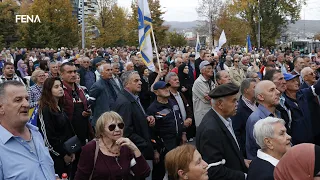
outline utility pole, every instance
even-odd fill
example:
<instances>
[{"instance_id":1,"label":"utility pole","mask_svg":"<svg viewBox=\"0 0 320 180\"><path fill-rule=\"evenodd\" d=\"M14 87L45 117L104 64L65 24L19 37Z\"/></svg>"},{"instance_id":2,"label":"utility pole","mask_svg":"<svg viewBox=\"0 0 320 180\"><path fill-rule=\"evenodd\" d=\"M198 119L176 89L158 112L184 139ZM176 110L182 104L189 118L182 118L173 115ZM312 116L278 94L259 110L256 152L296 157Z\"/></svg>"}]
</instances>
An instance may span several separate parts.
<instances>
[{"instance_id":1,"label":"utility pole","mask_svg":"<svg viewBox=\"0 0 320 180\"><path fill-rule=\"evenodd\" d=\"M85 27L84 12L84 0L82 0L82 49L86 48L85 47Z\"/></svg>"},{"instance_id":2,"label":"utility pole","mask_svg":"<svg viewBox=\"0 0 320 180\"><path fill-rule=\"evenodd\" d=\"M257 37L258 43L258 48L260 48L261 41L260 40L261 36L260 38L260 19L261 21L260 12L260 0L258 0L258 39Z\"/></svg>"},{"instance_id":3,"label":"utility pole","mask_svg":"<svg viewBox=\"0 0 320 180\"><path fill-rule=\"evenodd\" d=\"M209 19L209 49L213 49L213 48L212 45L213 47L212 34L212 19L211 4L213 3L208 3L209 9L209 17L208 15Z\"/></svg>"}]
</instances>

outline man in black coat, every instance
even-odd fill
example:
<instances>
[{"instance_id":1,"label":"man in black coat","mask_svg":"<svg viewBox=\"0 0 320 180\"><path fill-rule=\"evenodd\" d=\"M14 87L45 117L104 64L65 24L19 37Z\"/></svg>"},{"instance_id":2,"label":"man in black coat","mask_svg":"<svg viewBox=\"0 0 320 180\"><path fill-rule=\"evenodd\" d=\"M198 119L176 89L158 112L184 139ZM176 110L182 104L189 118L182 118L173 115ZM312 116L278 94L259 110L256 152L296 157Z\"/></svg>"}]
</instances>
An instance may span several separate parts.
<instances>
[{"instance_id":1,"label":"man in black coat","mask_svg":"<svg viewBox=\"0 0 320 180\"><path fill-rule=\"evenodd\" d=\"M240 87L241 96L238 102L237 111L236 115L232 117L231 116L233 128L239 144L241 150L244 157L246 157L246 150L245 146L246 142L246 123L248 118L251 114L257 107L255 97L254 90L257 83L255 79L253 78L248 78L243 80Z\"/></svg>"},{"instance_id":2,"label":"man in black coat","mask_svg":"<svg viewBox=\"0 0 320 180\"><path fill-rule=\"evenodd\" d=\"M200 74L200 67L199 69L200 64L204 59L204 55L206 51L205 49L201 49L200 52L200 57L195 60L195 64L196 78L198 78Z\"/></svg>"},{"instance_id":3,"label":"man in black coat","mask_svg":"<svg viewBox=\"0 0 320 180\"><path fill-rule=\"evenodd\" d=\"M246 180L246 174L250 161L244 160L238 143L232 127L232 122L230 117L236 114L237 99L236 97L239 90L239 87L231 83L218 86L209 93L209 95L212 99L212 109L210 109L204 117L200 125L197 130L196 143L197 148L205 161L209 164L224 161L226 162L209 168L208 173L209 179L220 180Z\"/></svg>"},{"instance_id":4,"label":"man in black coat","mask_svg":"<svg viewBox=\"0 0 320 180\"><path fill-rule=\"evenodd\" d=\"M151 141L151 136L149 132L149 126L154 126L155 120L153 116L148 116L142 106L140 102L138 94L141 90L141 81L138 72L131 72L127 71L122 74L121 78L123 83L124 89L122 93L118 95L117 101L114 103L113 110L120 114L124 121L125 125L124 132L124 136L129 138L139 149L146 160L153 160L154 154L153 147ZM147 162L152 170L152 162Z\"/></svg>"},{"instance_id":5,"label":"man in black coat","mask_svg":"<svg viewBox=\"0 0 320 180\"><path fill-rule=\"evenodd\" d=\"M78 72L80 76L80 84L81 86L85 86L89 91L91 87L96 81L96 76L92 68L90 68L90 59L88 57L84 57L82 60L82 64L80 68L79 70L78 68Z\"/></svg>"},{"instance_id":6,"label":"man in black coat","mask_svg":"<svg viewBox=\"0 0 320 180\"><path fill-rule=\"evenodd\" d=\"M257 144L262 148L257 151L257 158L254 159L250 165L248 173L248 177L247 180L274 180L274 169L283 155L292 147L290 142L291 138L286 132L285 121L281 119L272 117L268 117L260 120L254 125L253 133Z\"/></svg>"}]
</instances>

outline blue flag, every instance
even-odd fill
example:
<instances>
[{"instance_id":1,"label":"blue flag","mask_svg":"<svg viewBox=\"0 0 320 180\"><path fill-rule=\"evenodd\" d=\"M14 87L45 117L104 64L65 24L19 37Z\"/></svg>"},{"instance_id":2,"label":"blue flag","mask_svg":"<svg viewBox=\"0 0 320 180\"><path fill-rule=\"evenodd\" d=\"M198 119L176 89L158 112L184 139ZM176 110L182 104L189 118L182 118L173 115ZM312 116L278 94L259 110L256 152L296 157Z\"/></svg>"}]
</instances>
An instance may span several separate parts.
<instances>
[{"instance_id":1,"label":"blue flag","mask_svg":"<svg viewBox=\"0 0 320 180\"><path fill-rule=\"evenodd\" d=\"M247 40L246 47L246 51L247 53L252 51L252 47L250 37L250 35L247 35Z\"/></svg>"}]
</instances>

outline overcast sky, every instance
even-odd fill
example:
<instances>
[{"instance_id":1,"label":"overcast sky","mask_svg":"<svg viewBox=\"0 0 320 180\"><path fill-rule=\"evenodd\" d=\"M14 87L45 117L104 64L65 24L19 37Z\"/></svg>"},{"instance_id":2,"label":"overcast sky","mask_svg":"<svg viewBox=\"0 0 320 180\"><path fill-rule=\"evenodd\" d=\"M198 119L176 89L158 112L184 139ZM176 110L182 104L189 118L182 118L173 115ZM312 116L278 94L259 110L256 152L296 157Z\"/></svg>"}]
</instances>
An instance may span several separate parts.
<instances>
[{"instance_id":1,"label":"overcast sky","mask_svg":"<svg viewBox=\"0 0 320 180\"><path fill-rule=\"evenodd\" d=\"M169 21L191 21L199 19L195 10L198 4L198 0L160 0L161 5L166 12L163 17L164 17L164 20ZM302 11L301 12L301 19L312 20L320 20L320 1L318 0L305 0L307 1L307 5L303 7ZM130 9L130 7L132 0L118 0L118 4L123 7Z\"/></svg>"}]
</instances>

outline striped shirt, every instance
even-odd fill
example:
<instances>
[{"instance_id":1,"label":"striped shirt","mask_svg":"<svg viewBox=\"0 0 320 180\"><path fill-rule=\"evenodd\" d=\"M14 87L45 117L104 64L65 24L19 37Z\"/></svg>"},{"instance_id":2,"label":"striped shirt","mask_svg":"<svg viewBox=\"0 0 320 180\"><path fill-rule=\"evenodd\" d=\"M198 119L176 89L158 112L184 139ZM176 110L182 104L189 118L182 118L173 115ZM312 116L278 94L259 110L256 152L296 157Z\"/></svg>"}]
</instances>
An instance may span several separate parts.
<instances>
[{"instance_id":1,"label":"striped shirt","mask_svg":"<svg viewBox=\"0 0 320 180\"><path fill-rule=\"evenodd\" d=\"M242 99L247 106L254 112L257 108L255 101L254 103L253 103L245 97L243 96L242 95Z\"/></svg>"},{"instance_id":2,"label":"striped shirt","mask_svg":"<svg viewBox=\"0 0 320 180\"><path fill-rule=\"evenodd\" d=\"M36 106L37 105L42 93L42 87L41 87L36 84L35 84L31 86L28 91L29 96L29 100L30 108L32 108Z\"/></svg>"}]
</instances>

